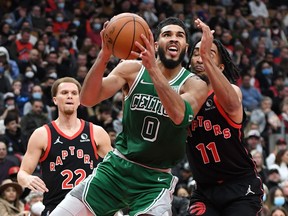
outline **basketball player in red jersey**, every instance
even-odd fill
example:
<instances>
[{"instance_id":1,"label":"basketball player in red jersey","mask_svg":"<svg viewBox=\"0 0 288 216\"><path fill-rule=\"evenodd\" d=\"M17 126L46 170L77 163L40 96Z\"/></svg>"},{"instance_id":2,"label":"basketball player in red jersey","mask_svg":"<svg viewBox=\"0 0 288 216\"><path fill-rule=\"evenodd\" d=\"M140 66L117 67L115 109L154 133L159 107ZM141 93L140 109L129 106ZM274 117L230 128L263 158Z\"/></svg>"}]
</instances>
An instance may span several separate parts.
<instances>
[{"instance_id":1,"label":"basketball player in red jersey","mask_svg":"<svg viewBox=\"0 0 288 216\"><path fill-rule=\"evenodd\" d=\"M243 123L245 120L245 115L242 105L242 95L239 87L230 83L238 79L238 69L234 64L229 54L223 45L217 40L213 39L213 31L199 19L194 21L198 28L202 30L203 34L200 42L196 43L192 49L190 58L192 71L198 75L206 81L208 85L209 91L206 101L192 122L190 129L191 137L188 137L187 146L187 154L193 176L197 183L196 189L192 194L189 211L190 215L207 216L257 216L261 210L261 198L263 195L262 182L256 171L255 166L249 153L244 147L243 130Z\"/></svg>"},{"instance_id":2,"label":"basketball player in red jersey","mask_svg":"<svg viewBox=\"0 0 288 216\"><path fill-rule=\"evenodd\" d=\"M45 208L41 215L48 215L74 186L78 184L92 173L94 167L101 161L99 157L103 158L112 149L109 136L103 128L77 118L77 109L80 104L79 96L81 88L80 83L73 78L65 77L55 81L51 91L54 103L58 106L58 119L35 130L29 139L27 151L23 159L18 176L18 181L23 187L27 187L33 191L45 192L43 201ZM32 175L39 161L41 162L42 176L42 180L39 176Z\"/></svg>"}]
</instances>

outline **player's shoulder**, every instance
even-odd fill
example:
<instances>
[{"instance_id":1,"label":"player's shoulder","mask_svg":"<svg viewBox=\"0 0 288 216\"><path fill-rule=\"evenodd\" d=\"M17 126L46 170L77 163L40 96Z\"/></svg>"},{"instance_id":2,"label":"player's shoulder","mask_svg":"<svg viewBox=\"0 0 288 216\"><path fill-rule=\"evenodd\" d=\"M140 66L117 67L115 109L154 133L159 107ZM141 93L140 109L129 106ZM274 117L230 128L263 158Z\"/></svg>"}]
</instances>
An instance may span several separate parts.
<instances>
[{"instance_id":1,"label":"player's shoulder","mask_svg":"<svg viewBox=\"0 0 288 216\"><path fill-rule=\"evenodd\" d=\"M36 128L32 134L33 135L46 135L47 133L47 129L46 125L43 125L43 126Z\"/></svg>"},{"instance_id":2,"label":"player's shoulder","mask_svg":"<svg viewBox=\"0 0 288 216\"><path fill-rule=\"evenodd\" d=\"M35 147L37 146L41 148L45 149L48 139L48 132L45 126L42 126L34 130L30 137L28 142L28 146L32 146Z\"/></svg>"},{"instance_id":3,"label":"player's shoulder","mask_svg":"<svg viewBox=\"0 0 288 216\"><path fill-rule=\"evenodd\" d=\"M106 133L105 129L101 126L93 124L92 123L93 131L94 135L96 133Z\"/></svg>"}]
</instances>

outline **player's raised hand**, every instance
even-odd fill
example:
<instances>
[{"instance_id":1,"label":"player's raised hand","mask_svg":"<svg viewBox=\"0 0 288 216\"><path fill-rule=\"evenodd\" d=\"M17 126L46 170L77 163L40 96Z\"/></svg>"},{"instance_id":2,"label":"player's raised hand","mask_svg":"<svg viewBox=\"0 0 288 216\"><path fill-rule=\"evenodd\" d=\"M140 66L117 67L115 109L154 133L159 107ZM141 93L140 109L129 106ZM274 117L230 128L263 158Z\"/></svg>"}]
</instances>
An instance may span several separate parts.
<instances>
[{"instance_id":1,"label":"player's raised hand","mask_svg":"<svg viewBox=\"0 0 288 216\"><path fill-rule=\"evenodd\" d=\"M137 55L142 59L142 63L148 70L149 72L149 69L156 66L155 51L155 47L153 35L150 29L149 28L148 35L149 33L148 38L143 34L141 34L141 39L143 40L144 44L144 46L140 44L140 43L136 41L135 44L140 51L140 53L134 52L132 50L133 55Z\"/></svg>"},{"instance_id":2,"label":"player's raised hand","mask_svg":"<svg viewBox=\"0 0 288 216\"><path fill-rule=\"evenodd\" d=\"M214 30L211 30L209 26L207 25L202 21L199 18L195 20L195 23L196 27L202 30L202 34L200 50L199 50L201 54L208 54L210 55L212 45L214 37L213 36Z\"/></svg>"}]
</instances>

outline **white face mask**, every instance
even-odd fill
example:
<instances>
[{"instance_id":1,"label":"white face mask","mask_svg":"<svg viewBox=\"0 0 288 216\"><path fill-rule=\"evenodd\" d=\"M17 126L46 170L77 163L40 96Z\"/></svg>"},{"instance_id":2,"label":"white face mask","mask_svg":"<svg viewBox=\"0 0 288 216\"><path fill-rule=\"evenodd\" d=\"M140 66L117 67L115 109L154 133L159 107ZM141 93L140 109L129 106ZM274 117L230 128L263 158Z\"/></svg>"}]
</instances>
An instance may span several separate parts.
<instances>
[{"instance_id":1,"label":"white face mask","mask_svg":"<svg viewBox=\"0 0 288 216\"><path fill-rule=\"evenodd\" d=\"M246 39L249 37L249 33L247 32L243 32L242 35L243 38Z\"/></svg>"},{"instance_id":2,"label":"white face mask","mask_svg":"<svg viewBox=\"0 0 288 216\"><path fill-rule=\"evenodd\" d=\"M34 72L32 71L27 71L25 74L26 77L29 78L33 78L34 76Z\"/></svg>"},{"instance_id":3,"label":"white face mask","mask_svg":"<svg viewBox=\"0 0 288 216\"><path fill-rule=\"evenodd\" d=\"M54 73L49 74L49 78L50 77L57 79L57 73L53 72Z\"/></svg>"}]
</instances>

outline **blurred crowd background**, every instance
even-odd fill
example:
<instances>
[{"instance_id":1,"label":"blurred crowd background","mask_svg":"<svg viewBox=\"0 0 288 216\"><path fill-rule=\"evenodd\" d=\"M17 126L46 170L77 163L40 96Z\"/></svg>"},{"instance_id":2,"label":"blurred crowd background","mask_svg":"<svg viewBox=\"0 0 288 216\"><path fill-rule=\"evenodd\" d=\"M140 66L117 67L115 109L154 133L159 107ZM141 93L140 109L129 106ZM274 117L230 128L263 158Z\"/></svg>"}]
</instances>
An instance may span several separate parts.
<instances>
[{"instance_id":1,"label":"blurred crowd background","mask_svg":"<svg viewBox=\"0 0 288 216\"><path fill-rule=\"evenodd\" d=\"M255 160L257 170L261 176L265 187L264 208L262 215L272 215L275 207L288 210L288 150L287 146L288 136L288 0L282 0L206 0L186 0L181 1L165 0L28 0L6 0L0 2L0 171L0 182L16 176L31 133L38 127L57 118L57 111L50 94L51 86L56 79L66 76L75 77L81 84L101 49L100 32L105 22L117 14L125 12L137 13L145 19L153 32L158 23L167 17L175 16L183 20L190 31L191 44L201 39L201 33L194 27L194 19L199 18L215 30L214 36L224 44L241 71L241 78L235 83L240 87L243 94L243 104L247 117L245 124L245 137L247 148ZM122 94L119 92L111 98L94 107L88 108L80 106L78 110L78 117L103 127L109 134L113 144L117 135L122 129ZM186 215L180 210L185 205L195 186L195 182L185 159L172 171L180 178L174 196L181 198L173 205L175 215ZM31 197L41 197L41 194L22 191L19 195L27 211L31 211ZM112 57L104 74L107 75L120 60ZM189 60L187 55L182 66L186 66ZM6 187L4 183L0 188L1 194ZM35 173L41 175L40 167ZM38 209L42 208L38 202Z\"/></svg>"}]
</instances>

